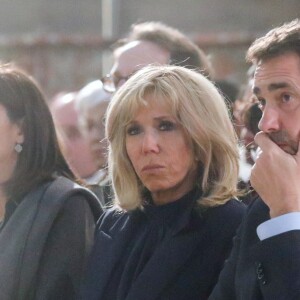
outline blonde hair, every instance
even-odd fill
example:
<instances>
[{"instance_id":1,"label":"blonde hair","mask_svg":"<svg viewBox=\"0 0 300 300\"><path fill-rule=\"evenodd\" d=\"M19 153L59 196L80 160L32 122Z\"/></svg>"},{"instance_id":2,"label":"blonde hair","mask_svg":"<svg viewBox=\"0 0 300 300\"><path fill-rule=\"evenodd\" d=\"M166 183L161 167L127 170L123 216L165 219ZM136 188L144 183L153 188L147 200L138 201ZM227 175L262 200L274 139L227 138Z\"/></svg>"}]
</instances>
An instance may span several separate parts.
<instances>
[{"instance_id":1,"label":"blonde hair","mask_svg":"<svg viewBox=\"0 0 300 300\"><path fill-rule=\"evenodd\" d=\"M202 75L194 71L178 66L147 66L136 73L119 89L112 99L107 110L106 123L106 136L109 142L109 154L108 161L109 169L115 194L115 204L126 210L131 210L142 206L143 200L142 194L145 189L135 172L127 153L125 144L126 134L126 126L133 118L137 109L146 104L145 96L151 94L159 101L165 101L169 106L171 111L183 128L190 140L197 161L202 172L195 184L201 187L203 191L203 196L198 202L201 206L211 207L221 205L237 195L238 167L238 157L237 140L224 99L212 83Z\"/></svg>"}]
</instances>

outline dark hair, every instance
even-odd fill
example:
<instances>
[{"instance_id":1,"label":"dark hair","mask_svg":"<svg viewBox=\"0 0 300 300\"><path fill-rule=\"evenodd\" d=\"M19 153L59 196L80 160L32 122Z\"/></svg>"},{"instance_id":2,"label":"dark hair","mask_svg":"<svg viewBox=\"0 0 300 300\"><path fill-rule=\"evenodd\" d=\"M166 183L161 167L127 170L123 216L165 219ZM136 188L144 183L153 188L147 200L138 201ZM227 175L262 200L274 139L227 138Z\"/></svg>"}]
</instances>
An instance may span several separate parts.
<instances>
[{"instance_id":1,"label":"dark hair","mask_svg":"<svg viewBox=\"0 0 300 300\"><path fill-rule=\"evenodd\" d=\"M249 62L257 63L259 60L263 60L277 56L278 56L287 52L295 52L300 56L300 19L296 19L288 23L285 23L281 26L273 29L264 36L255 40L248 50L246 57Z\"/></svg>"},{"instance_id":2,"label":"dark hair","mask_svg":"<svg viewBox=\"0 0 300 300\"><path fill-rule=\"evenodd\" d=\"M0 68L0 104L4 106L11 121L19 124L23 132L24 136L23 150L18 155L17 163L12 176L6 183L4 187L7 198L17 201L40 183L50 179L57 175L63 175L71 179L76 179L68 165L60 149L52 117L44 97L36 82L28 75L23 71L12 65L2 65Z\"/></svg>"},{"instance_id":3,"label":"dark hair","mask_svg":"<svg viewBox=\"0 0 300 300\"><path fill-rule=\"evenodd\" d=\"M258 103L254 103L244 109L243 116L243 120L246 128L254 135L260 131L258 127L258 124L262 116L262 112L258 105Z\"/></svg>"},{"instance_id":4,"label":"dark hair","mask_svg":"<svg viewBox=\"0 0 300 300\"><path fill-rule=\"evenodd\" d=\"M228 107L231 119L233 120L234 119L233 112L233 106L237 98L239 90L236 84L227 80L217 80L215 83L215 85L224 98L228 103Z\"/></svg>"},{"instance_id":5,"label":"dark hair","mask_svg":"<svg viewBox=\"0 0 300 300\"><path fill-rule=\"evenodd\" d=\"M139 40L151 42L165 49L170 52L170 64L175 65L182 66L190 69L194 69L207 77L212 77L212 67L205 53L191 40L178 30L159 22L143 22L145 23L133 24L131 30L127 38L119 40L113 48L117 48L130 42Z\"/></svg>"}]
</instances>

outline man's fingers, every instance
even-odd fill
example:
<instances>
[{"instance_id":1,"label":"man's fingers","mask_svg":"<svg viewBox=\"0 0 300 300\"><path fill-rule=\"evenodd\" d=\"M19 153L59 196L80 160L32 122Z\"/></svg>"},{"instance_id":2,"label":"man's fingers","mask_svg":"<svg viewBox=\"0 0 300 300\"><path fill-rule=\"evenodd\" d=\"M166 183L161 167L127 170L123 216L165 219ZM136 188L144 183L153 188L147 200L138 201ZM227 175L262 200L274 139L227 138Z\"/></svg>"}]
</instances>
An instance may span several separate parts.
<instances>
[{"instance_id":1,"label":"man's fingers","mask_svg":"<svg viewBox=\"0 0 300 300\"><path fill-rule=\"evenodd\" d=\"M298 145L298 150L296 154L297 155L295 155L297 160L300 161L300 139Z\"/></svg>"},{"instance_id":2,"label":"man's fingers","mask_svg":"<svg viewBox=\"0 0 300 300\"><path fill-rule=\"evenodd\" d=\"M256 144L258 145L261 150L262 151L266 150L273 146L274 146L274 142L271 140L267 134L261 131L256 134L254 139Z\"/></svg>"}]
</instances>

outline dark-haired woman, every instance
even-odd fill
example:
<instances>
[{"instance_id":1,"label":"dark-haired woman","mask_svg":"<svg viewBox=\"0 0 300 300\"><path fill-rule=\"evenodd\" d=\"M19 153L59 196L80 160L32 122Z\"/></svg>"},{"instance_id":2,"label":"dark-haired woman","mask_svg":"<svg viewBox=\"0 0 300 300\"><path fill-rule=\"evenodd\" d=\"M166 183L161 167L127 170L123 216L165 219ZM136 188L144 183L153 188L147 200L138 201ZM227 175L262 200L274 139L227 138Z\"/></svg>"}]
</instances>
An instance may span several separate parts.
<instances>
[{"instance_id":1,"label":"dark-haired woman","mask_svg":"<svg viewBox=\"0 0 300 300\"><path fill-rule=\"evenodd\" d=\"M63 156L59 147L51 115L42 93L34 80L22 71L12 66L5 65L0 67L0 217L0 300L44 299L74 299L76 294L89 250L92 244L95 219L101 214L101 208L97 199L92 193L76 184L74 176Z\"/></svg>"}]
</instances>

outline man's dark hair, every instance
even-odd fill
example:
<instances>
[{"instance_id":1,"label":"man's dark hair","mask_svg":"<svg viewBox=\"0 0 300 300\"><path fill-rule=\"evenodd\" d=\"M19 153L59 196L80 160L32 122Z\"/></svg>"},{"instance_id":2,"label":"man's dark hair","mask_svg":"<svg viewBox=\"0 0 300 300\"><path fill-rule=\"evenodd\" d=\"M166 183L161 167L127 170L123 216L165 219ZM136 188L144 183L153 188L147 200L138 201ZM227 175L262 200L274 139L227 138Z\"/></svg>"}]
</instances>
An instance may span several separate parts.
<instances>
[{"instance_id":1,"label":"man's dark hair","mask_svg":"<svg viewBox=\"0 0 300 300\"><path fill-rule=\"evenodd\" d=\"M246 128L251 131L254 135L260 131L258 127L258 124L262 116L262 112L258 105L258 103L251 103L253 104L249 104L244 110L243 115L242 117Z\"/></svg>"},{"instance_id":2,"label":"man's dark hair","mask_svg":"<svg viewBox=\"0 0 300 300\"><path fill-rule=\"evenodd\" d=\"M229 111L231 119L234 120L233 111L233 106L238 97L239 90L236 84L230 81L226 80L217 80L215 83L215 85L218 89L221 94L222 94L224 98L227 102L227 104Z\"/></svg>"},{"instance_id":3,"label":"man's dark hair","mask_svg":"<svg viewBox=\"0 0 300 300\"><path fill-rule=\"evenodd\" d=\"M296 19L288 23L284 23L282 26L274 28L270 31L264 36L255 40L249 49L247 53L246 58L248 62L257 63L258 61L268 59L273 57L278 56L287 52L295 52L300 56L300 19Z\"/></svg>"}]
</instances>

